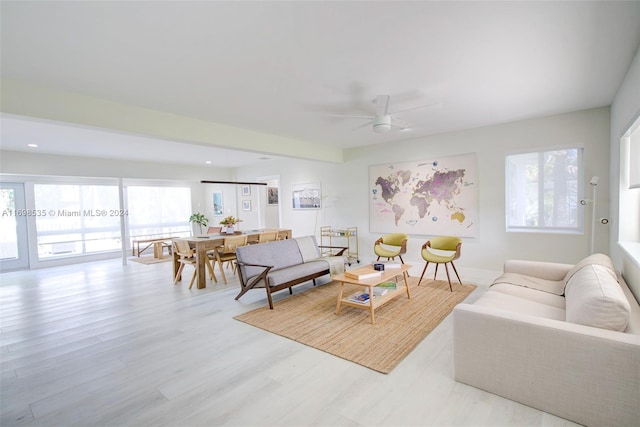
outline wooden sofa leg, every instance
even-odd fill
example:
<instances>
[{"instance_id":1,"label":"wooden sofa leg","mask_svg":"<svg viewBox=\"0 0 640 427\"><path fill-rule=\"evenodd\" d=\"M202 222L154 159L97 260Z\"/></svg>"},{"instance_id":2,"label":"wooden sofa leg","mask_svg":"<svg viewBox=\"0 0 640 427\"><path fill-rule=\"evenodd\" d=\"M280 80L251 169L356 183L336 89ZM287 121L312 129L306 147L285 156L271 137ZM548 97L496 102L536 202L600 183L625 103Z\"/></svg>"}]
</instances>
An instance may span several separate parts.
<instances>
[{"instance_id":1,"label":"wooden sofa leg","mask_svg":"<svg viewBox=\"0 0 640 427\"><path fill-rule=\"evenodd\" d=\"M273 303L270 290L268 284L265 288L266 290L269 306L270 309L273 309Z\"/></svg>"},{"instance_id":2,"label":"wooden sofa leg","mask_svg":"<svg viewBox=\"0 0 640 427\"><path fill-rule=\"evenodd\" d=\"M235 298L235 300L237 300L247 292L250 290L248 287L242 287L241 291L240 292Z\"/></svg>"}]
</instances>

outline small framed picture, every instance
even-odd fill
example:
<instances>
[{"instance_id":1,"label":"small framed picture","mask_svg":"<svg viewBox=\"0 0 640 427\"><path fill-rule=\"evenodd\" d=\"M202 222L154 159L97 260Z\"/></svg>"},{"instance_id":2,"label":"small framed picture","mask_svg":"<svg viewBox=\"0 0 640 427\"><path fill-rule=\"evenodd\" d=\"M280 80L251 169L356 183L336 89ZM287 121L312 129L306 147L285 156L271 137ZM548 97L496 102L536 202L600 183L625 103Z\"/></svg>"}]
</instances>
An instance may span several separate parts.
<instances>
[{"instance_id":1,"label":"small framed picture","mask_svg":"<svg viewBox=\"0 0 640 427\"><path fill-rule=\"evenodd\" d=\"M242 188L242 196L247 196L251 195L251 189L250 185L243 185Z\"/></svg>"},{"instance_id":2,"label":"small framed picture","mask_svg":"<svg viewBox=\"0 0 640 427\"><path fill-rule=\"evenodd\" d=\"M278 194L278 187L268 187L267 189L268 201L268 205L278 205L279 201Z\"/></svg>"},{"instance_id":3,"label":"small framed picture","mask_svg":"<svg viewBox=\"0 0 640 427\"><path fill-rule=\"evenodd\" d=\"M249 200L243 200L242 203L242 207L243 211L251 211L251 201Z\"/></svg>"},{"instance_id":4,"label":"small framed picture","mask_svg":"<svg viewBox=\"0 0 640 427\"><path fill-rule=\"evenodd\" d=\"M321 209L321 188L319 183L309 183L307 184L294 184L292 187L292 193L293 209Z\"/></svg>"},{"instance_id":5,"label":"small framed picture","mask_svg":"<svg viewBox=\"0 0 640 427\"><path fill-rule=\"evenodd\" d=\"M223 206L223 201L222 192L214 192L213 195L213 208L214 216L222 216L224 211Z\"/></svg>"}]
</instances>

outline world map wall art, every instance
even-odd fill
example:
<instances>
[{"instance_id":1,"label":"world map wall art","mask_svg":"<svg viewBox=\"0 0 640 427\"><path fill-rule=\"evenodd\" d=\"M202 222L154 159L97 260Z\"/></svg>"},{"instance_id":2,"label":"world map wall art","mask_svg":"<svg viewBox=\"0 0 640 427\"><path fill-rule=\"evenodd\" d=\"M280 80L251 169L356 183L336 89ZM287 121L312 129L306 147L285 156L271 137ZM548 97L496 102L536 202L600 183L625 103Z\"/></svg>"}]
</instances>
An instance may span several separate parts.
<instances>
[{"instance_id":1,"label":"world map wall art","mask_svg":"<svg viewBox=\"0 0 640 427\"><path fill-rule=\"evenodd\" d=\"M370 232L389 233L398 232L419 235L448 235L462 237L475 237L476 209L476 176L477 162L475 153L444 157L420 161L374 165L369 167Z\"/></svg>"}]
</instances>

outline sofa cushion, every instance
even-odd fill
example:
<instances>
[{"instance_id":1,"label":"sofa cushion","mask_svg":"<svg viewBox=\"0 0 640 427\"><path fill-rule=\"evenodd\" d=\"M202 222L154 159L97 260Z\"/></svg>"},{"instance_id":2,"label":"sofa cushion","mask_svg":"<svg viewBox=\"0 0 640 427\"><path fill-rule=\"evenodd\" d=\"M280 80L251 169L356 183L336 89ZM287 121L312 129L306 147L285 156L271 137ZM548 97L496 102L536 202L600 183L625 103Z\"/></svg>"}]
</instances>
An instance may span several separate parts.
<instances>
[{"instance_id":1,"label":"sofa cushion","mask_svg":"<svg viewBox=\"0 0 640 427\"><path fill-rule=\"evenodd\" d=\"M508 294L502 292L494 291L490 289L473 304L480 306L484 306L524 314L550 319L565 321L565 310L559 307Z\"/></svg>"},{"instance_id":2,"label":"sofa cushion","mask_svg":"<svg viewBox=\"0 0 640 427\"><path fill-rule=\"evenodd\" d=\"M579 271L584 267L590 265L599 265L608 268L615 277L615 268L611 259L607 255L598 253L588 256L576 264L569 270L564 278L564 286L566 292L566 287L568 282L571 278L575 274Z\"/></svg>"},{"instance_id":3,"label":"sofa cushion","mask_svg":"<svg viewBox=\"0 0 640 427\"><path fill-rule=\"evenodd\" d=\"M585 265L571 276L568 281L565 292L566 304L566 321L590 326L618 331L624 331L628 324L631 310L629 302L626 298L614 272L608 267L597 264Z\"/></svg>"},{"instance_id":4,"label":"sofa cushion","mask_svg":"<svg viewBox=\"0 0 640 427\"><path fill-rule=\"evenodd\" d=\"M565 297L551 293L538 290L526 287L504 283L494 283L489 289L493 291L511 295L551 306L557 307L564 310L565 308Z\"/></svg>"},{"instance_id":5,"label":"sofa cushion","mask_svg":"<svg viewBox=\"0 0 640 427\"><path fill-rule=\"evenodd\" d=\"M322 255L316 241L315 236L304 236L302 237L297 237L293 239L297 243L302 257L304 262L315 260L322 257Z\"/></svg>"},{"instance_id":6,"label":"sofa cushion","mask_svg":"<svg viewBox=\"0 0 640 427\"><path fill-rule=\"evenodd\" d=\"M564 281L556 281L539 278L517 273L508 273L508 272L494 280L492 287L499 283L508 284L531 289L557 295L563 295L565 286Z\"/></svg>"}]
</instances>

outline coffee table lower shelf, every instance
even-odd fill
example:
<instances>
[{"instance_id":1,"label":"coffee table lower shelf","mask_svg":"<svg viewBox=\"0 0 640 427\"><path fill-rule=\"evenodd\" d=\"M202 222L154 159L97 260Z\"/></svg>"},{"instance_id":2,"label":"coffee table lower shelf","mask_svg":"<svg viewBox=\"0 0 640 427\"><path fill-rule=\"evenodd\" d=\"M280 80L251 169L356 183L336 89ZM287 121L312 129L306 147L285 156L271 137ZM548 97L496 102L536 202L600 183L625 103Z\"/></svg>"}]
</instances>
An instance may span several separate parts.
<instances>
[{"instance_id":1,"label":"coffee table lower shelf","mask_svg":"<svg viewBox=\"0 0 640 427\"><path fill-rule=\"evenodd\" d=\"M404 293L409 300L411 298L409 288L407 285L408 281L408 276L407 271L410 266L403 266L402 270L393 275L388 273L376 280L358 281L351 279L339 277L333 278L341 283L337 301L336 310L336 315L339 315L343 305L369 310L371 319L371 324L375 324L375 310L390 301ZM394 275L399 275L401 274L405 277L403 282L396 282L397 286L395 290L390 290L384 295L372 297L367 303L361 303L353 301L349 299L353 295L362 293L366 291L369 295L373 295L373 288L380 283L387 280L392 279ZM345 284L356 285L365 288L356 293L352 293L348 296L344 298L344 290Z\"/></svg>"}]
</instances>

